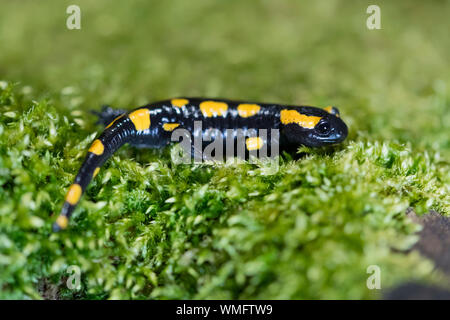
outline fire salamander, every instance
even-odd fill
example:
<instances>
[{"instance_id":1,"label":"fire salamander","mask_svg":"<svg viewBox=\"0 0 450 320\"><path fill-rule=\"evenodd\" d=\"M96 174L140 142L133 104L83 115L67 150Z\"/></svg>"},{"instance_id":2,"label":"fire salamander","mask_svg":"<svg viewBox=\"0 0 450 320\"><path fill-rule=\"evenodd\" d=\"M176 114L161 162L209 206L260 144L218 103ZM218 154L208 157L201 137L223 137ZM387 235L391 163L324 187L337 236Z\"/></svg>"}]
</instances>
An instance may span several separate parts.
<instances>
[{"instance_id":1,"label":"fire salamander","mask_svg":"<svg viewBox=\"0 0 450 320\"><path fill-rule=\"evenodd\" d=\"M261 129L279 129L279 147L285 149L302 145L316 147L342 142L347 136L347 127L340 117L338 109L332 106L321 108L306 106L298 106L197 98L178 98L149 104L131 111L117 110L105 107L100 114L100 122L106 126L104 131L94 140L89 149L86 157L73 183L69 188L60 214L53 225L53 230L58 231L67 227L71 215L89 183L99 172L101 166L113 153L126 143L139 147L154 148L161 148L171 143L171 135L175 129L180 128L186 129L193 137L204 136L206 129L213 128L218 129L224 137L230 134L228 129L236 130ZM253 137L246 140L246 150L257 150L271 143L270 139L264 140L258 137ZM195 129L194 122L200 121L203 129Z\"/></svg>"}]
</instances>

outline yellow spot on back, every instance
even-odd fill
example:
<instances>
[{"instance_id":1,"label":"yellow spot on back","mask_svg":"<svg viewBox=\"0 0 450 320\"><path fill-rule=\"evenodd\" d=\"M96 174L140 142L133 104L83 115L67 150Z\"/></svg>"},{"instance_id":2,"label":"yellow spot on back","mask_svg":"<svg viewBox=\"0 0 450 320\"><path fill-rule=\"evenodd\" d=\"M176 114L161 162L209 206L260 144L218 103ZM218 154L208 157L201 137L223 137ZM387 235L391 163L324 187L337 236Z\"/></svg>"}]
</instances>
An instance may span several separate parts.
<instances>
[{"instance_id":1,"label":"yellow spot on back","mask_svg":"<svg viewBox=\"0 0 450 320\"><path fill-rule=\"evenodd\" d=\"M258 150L263 146L264 142L261 137L251 137L247 139L246 140L246 145L248 150Z\"/></svg>"},{"instance_id":2,"label":"yellow spot on back","mask_svg":"<svg viewBox=\"0 0 450 320\"><path fill-rule=\"evenodd\" d=\"M238 111L239 116L243 117L244 118L250 117L258 113L261 107L259 105L255 104L240 104L237 109Z\"/></svg>"},{"instance_id":3,"label":"yellow spot on back","mask_svg":"<svg viewBox=\"0 0 450 320\"><path fill-rule=\"evenodd\" d=\"M80 185L78 184L72 184L69 188L68 192L67 192L65 200L69 203L69 204L74 205L78 202L80 198L82 193L82 189Z\"/></svg>"},{"instance_id":4,"label":"yellow spot on back","mask_svg":"<svg viewBox=\"0 0 450 320\"><path fill-rule=\"evenodd\" d=\"M163 129L166 131L172 131L180 125L177 123L164 123L163 125Z\"/></svg>"},{"instance_id":5,"label":"yellow spot on back","mask_svg":"<svg viewBox=\"0 0 450 320\"><path fill-rule=\"evenodd\" d=\"M95 178L99 172L100 170L99 166L98 168L97 166L93 173L93 177Z\"/></svg>"},{"instance_id":6,"label":"yellow spot on back","mask_svg":"<svg viewBox=\"0 0 450 320\"><path fill-rule=\"evenodd\" d=\"M324 110L331 114L332 112L332 106L328 106L322 109Z\"/></svg>"},{"instance_id":7,"label":"yellow spot on back","mask_svg":"<svg viewBox=\"0 0 450 320\"><path fill-rule=\"evenodd\" d=\"M122 118L125 114L123 114L119 116L114 119L105 129L107 129L113 125L118 119Z\"/></svg>"},{"instance_id":8,"label":"yellow spot on back","mask_svg":"<svg viewBox=\"0 0 450 320\"><path fill-rule=\"evenodd\" d=\"M324 110L331 114L335 115L336 117L340 117L339 113L337 112L333 112L334 110L333 111L333 106L329 105L331 106L328 106L322 109Z\"/></svg>"},{"instance_id":9,"label":"yellow spot on back","mask_svg":"<svg viewBox=\"0 0 450 320\"><path fill-rule=\"evenodd\" d=\"M200 109L205 117L220 116L221 116L225 115L228 109L228 104L223 102L209 101L205 101L200 103Z\"/></svg>"},{"instance_id":10,"label":"yellow spot on back","mask_svg":"<svg viewBox=\"0 0 450 320\"><path fill-rule=\"evenodd\" d=\"M56 224L62 229L63 229L67 228L68 222L68 218L66 216L62 215L60 215L56 220Z\"/></svg>"},{"instance_id":11,"label":"yellow spot on back","mask_svg":"<svg viewBox=\"0 0 450 320\"><path fill-rule=\"evenodd\" d=\"M280 119L283 124L286 124L295 123L305 128L309 128L310 129L314 128L316 124L320 121L321 117L313 116L309 116L302 114L295 110L282 110L280 114Z\"/></svg>"},{"instance_id":12,"label":"yellow spot on back","mask_svg":"<svg viewBox=\"0 0 450 320\"><path fill-rule=\"evenodd\" d=\"M130 120L132 121L136 129L136 130L140 131L144 130L149 129L151 123L150 120L150 112L147 108L143 108L132 112L129 115Z\"/></svg>"},{"instance_id":13,"label":"yellow spot on back","mask_svg":"<svg viewBox=\"0 0 450 320\"><path fill-rule=\"evenodd\" d=\"M172 99L171 102L172 105L176 107L182 107L189 103L189 100L185 99Z\"/></svg>"},{"instance_id":14,"label":"yellow spot on back","mask_svg":"<svg viewBox=\"0 0 450 320\"><path fill-rule=\"evenodd\" d=\"M97 155L102 155L104 151L104 146L102 142L98 139L96 139L92 144L88 151L93 153Z\"/></svg>"}]
</instances>

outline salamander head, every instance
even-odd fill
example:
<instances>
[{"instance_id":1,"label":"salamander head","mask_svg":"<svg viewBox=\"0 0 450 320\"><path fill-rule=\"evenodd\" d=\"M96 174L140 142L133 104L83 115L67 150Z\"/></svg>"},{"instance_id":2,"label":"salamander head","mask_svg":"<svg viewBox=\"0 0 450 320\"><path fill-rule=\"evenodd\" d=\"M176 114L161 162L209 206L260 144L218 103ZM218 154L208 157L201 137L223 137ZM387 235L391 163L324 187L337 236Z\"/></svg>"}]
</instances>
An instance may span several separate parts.
<instances>
[{"instance_id":1,"label":"salamander head","mask_svg":"<svg viewBox=\"0 0 450 320\"><path fill-rule=\"evenodd\" d=\"M312 147L316 147L339 143L343 141L347 137L348 129L346 125L341 119L337 108L331 106L323 109L314 107L307 107L287 108L280 110L280 117L282 132L283 136L287 139L289 143Z\"/></svg>"}]
</instances>

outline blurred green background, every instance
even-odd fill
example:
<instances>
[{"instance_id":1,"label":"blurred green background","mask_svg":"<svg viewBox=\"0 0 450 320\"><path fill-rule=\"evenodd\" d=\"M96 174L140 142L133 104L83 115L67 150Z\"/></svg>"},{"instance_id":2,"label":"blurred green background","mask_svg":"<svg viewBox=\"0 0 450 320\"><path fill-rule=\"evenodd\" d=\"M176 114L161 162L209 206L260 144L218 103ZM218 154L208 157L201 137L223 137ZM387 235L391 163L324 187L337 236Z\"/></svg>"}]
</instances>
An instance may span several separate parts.
<instances>
[{"instance_id":1,"label":"blurred green background","mask_svg":"<svg viewBox=\"0 0 450 320\"><path fill-rule=\"evenodd\" d=\"M47 162L40 167L23 166L18 171L31 174L36 170L55 170L47 182L27 180L29 185L42 183L52 197L32 211L44 221L47 229L36 234L11 219L0 223L9 240L1 239L6 250L0 256L0 264L17 264L0 277L4 284L4 297L39 297L36 290L43 280L56 283L60 266L77 260L78 253L87 260L95 259L82 249L82 224L70 234L56 236L24 253L22 248L49 237L49 211L58 211L65 189L76 172L92 133L96 132L95 120L87 111L107 104L122 108L131 108L153 101L178 96L199 96L321 106L336 105L350 128L349 147L336 159L321 154L312 155L311 162L295 162L295 171L288 162L277 179L254 182L250 169L236 169L230 174L247 179L248 189L242 191L239 200L229 193L230 182L218 188L217 205L223 203L221 223L237 212L252 213L255 219L273 211L273 207L262 208L278 193L298 189L300 194L284 199L286 212L293 212L288 223L271 228L272 219L264 228L247 229L266 238L246 240L260 248L271 245L274 236L302 223L294 212L308 178L301 167L321 175L328 166L338 163L336 171L328 173L346 185L360 180L361 187L353 186L344 199L328 200L316 194L303 205L333 206L342 219L351 219L351 213L374 209L382 215L393 208L398 212L417 204L421 213L433 208L448 215L448 158L450 154L450 72L449 1L246 1L240 0L218 1L82 1L12 1L0 0L0 78L3 88L13 82L16 96L4 93L2 108L2 194L4 219L19 208L24 195L35 199L39 190L22 188L9 160L23 153L27 146L18 147L16 155L11 151L24 137L11 138L27 120L18 115L30 111L29 122L57 128L61 141L48 151L52 158L60 157L60 162ZM92 250L107 267L105 278L77 296L70 293L62 297L165 298L372 298L377 296L359 285L365 281L365 268L355 277L348 274L350 269L369 256L367 248L378 242L384 260L393 268L388 282L392 285L409 276L428 277L429 267L413 269L420 259L389 254L389 248L399 240L393 235L398 231L408 238L413 232L402 219L390 229L381 223L366 240L361 233L366 218L359 217L350 233L357 235L355 240L331 238L316 247L319 256L331 255L333 245L344 245L336 252L335 268L328 266L323 270L322 258L310 258L308 252L294 246L289 251L311 268L301 274L294 269L285 272L284 280L277 279L270 271L278 257L263 254L250 245L242 255L234 251L241 240L234 243L222 231L212 231L219 223L211 222L200 236L226 241L209 249L220 257L206 255L198 267L171 265L180 257L186 260L187 248L174 252L176 237L161 236L138 248L143 260L135 263L130 255L122 262L109 262L110 251ZM151 201L141 208L138 199L124 210L112 205L123 200L117 193L132 189L129 184L140 177L118 178L140 170L132 164L134 156L142 167L156 157L150 152L121 151L115 159L103 177L117 177L97 199L101 184L96 182L81 205L81 218L98 209L91 201L107 201L112 223L155 204ZM203 198L208 179L232 178L226 168L222 172L196 171L190 177L164 172L174 186L190 179L199 185L166 191L159 201L165 201L184 191L187 196ZM103 221L96 233L125 251L144 234L150 238L151 230L126 233L126 240L114 238L108 232L123 232L119 229L104 231L103 212L95 218ZM381 7L381 30L368 30L366 9L371 3ZM76 3L81 9L81 30L68 30L66 7ZM393 161L378 171L369 166L365 186L360 164L373 156L374 165L388 153ZM231 257L249 262L248 273L240 274L237 265L227 265ZM385 190L375 175L382 173L395 178L395 183ZM405 165L415 166L414 186L406 187ZM246 205L252 185L263 184L255 203ZM98 279L102 268L85 262L90 279ZM308 223L329 231L336 222L312 220ZM42 270L26 269L28 259L44 260ZM174 232L187 232L170 219L161 223ZM291 169L299 174L298 182L285 177ZM46 150L44 145L32 149L43 156ZM73 251L59 251L58 240ZM180 208L156 206L155 212ZM378 192L378 201L369 197L370 192ZM284 267L289 268L290 256L286 254ZM138 270L126 280L130 267ZM236 282L224 284L232 273ZM396 197L390 205L381 198ZM393 236L383 243L384 231ZM355 212L347 206L359 202ZM402 271L401 265L410 265L409 272ZM201 214L203 209L194 206L193 212ZM322 282L315 287L311 283L320 278ZM153 253L142 253L153 245ZM142 271L139 262L151 269ZM93 240L96 236L88 233L87 238ZM154 258L157 251L166 253ZM276 190L283 180L286 185Z\"/></svg>"}]
</instances>

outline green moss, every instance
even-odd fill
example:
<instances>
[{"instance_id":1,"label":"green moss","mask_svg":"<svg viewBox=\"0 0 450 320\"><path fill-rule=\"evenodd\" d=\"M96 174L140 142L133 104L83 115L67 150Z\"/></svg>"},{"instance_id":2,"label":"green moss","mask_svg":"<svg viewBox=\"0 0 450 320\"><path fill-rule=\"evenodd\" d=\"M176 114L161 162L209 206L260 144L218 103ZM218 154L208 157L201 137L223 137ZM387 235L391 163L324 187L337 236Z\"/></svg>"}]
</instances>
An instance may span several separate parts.
<instances>
[{"instance_id":1,"label":"green moss","mask_svg":"<svg viewBox=\"0 0 450 320\"><path fill-rule=\"evenodd\" d=\"M367 266L379 265L384 289L406 280L441 281L443 276L433 270L433 264L416 253L406 251L416 240L418 227L406 218L405 209L411 206L420 214L432 209L449 216L450 95L449 60L450 40L447 33L448 6L439 7L417 1L420 11L401 3L381 2L383 30L369 31L365 27L367 3L349 4L345 2L241 1L212 2L194 1L131 1L111 7L107 1L78 1L82 11L82 31L65 30L65 8L71 2L26 2L26 11L13 2L3 3L0 15L1 64L0 105L0 298L38 298L49 295L44 286L56 287L59 298L101 299L106 298L379 298L379 291L366 288ZM102 169L85 194L66 232L51 234L51 224L92 140L100 130L89 111L107 103L127 108L178 95L209 96L318 105L337 104L351 132L344 145L325 149L299 148L299 155L283 155L276 173L266 164L176 165L170 161L171 149L161 152L123 147ZM66 288L67 268L72 264L81 267L82 290L74 291Z\"/></svg>"},{"instance_id":2,"label":"green moss","mask_svg":"<svg viewBox=\"0 0 450 320\"><path fill-rule=\"evenodd\" d=\"M438 154L412 152L409 148L393 142L353 141L333 151L300 149L306 155L299 160L282 159L279 171L270 175L265 164L174 165L167 154L143 151L138 162L131 157L136 151L126 147L108 163L90 187L74 216L69 231L51 235L52 214L59 211L66 187L70 184L93 136L89 131L71 121L47 102L29 102L8 87L1 94L2 109L0 139L1 178L0 207L2 297L37 297L36 284L42 278L66 279L65 269L70 265L79 265L82 271L83 287L81 297L146 298L374 298L365 285L368 265L380 265L384 276L382 285L389 286L404 279L429 277L432 265L413 254L396 253L391 249L406 250L414 242L417 229L405 216L406 207L413 206L419 213L431 209L448 214L448 195L444 181L448 178L448 167ZM60 281L64 297L73 297Z\"/></svg>"}]
</instances>

